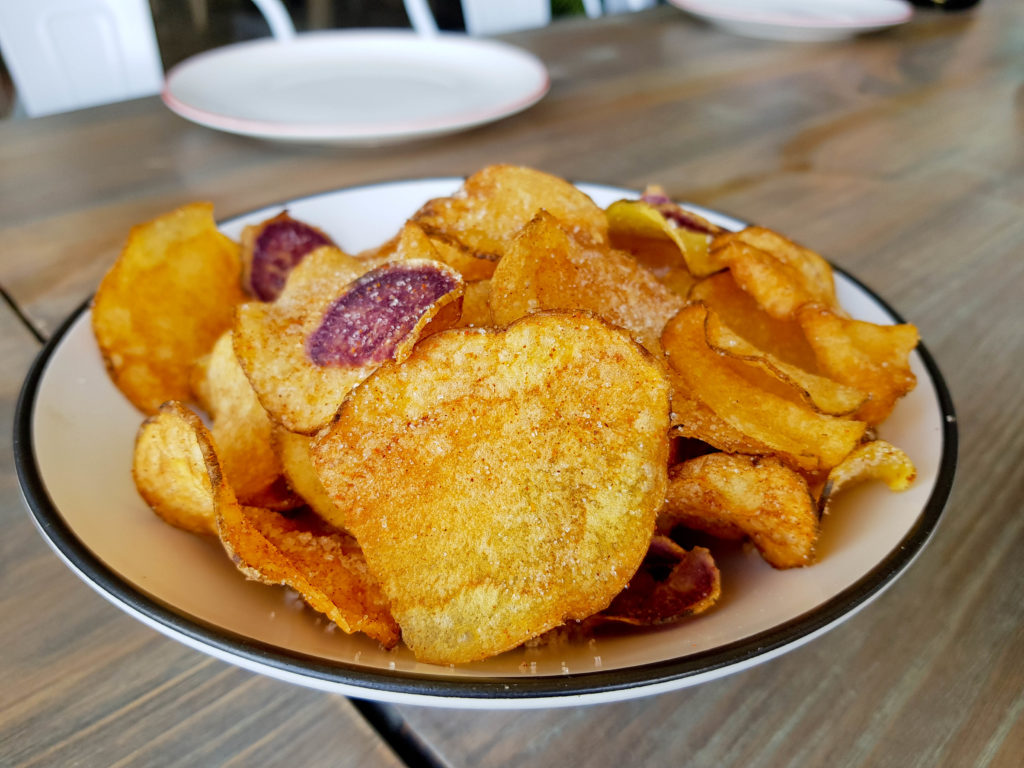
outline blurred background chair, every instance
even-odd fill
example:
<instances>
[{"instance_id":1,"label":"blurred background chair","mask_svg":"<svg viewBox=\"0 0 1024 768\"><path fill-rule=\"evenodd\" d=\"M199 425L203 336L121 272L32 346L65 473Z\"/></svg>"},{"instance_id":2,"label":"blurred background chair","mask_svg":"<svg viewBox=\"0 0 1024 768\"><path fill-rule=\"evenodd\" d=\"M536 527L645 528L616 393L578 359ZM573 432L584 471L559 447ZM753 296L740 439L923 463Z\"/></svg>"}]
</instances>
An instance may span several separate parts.
<instances>
[{"instance_id":1,"label":"blurred background chair","mask_svg":"<svg viewBox=\"0 0 1024 768\"><path fill-rule=\"evenodd\" d=\"M210 39L210 17L217 0L177 0L173 3L163 0L0 0L0 54L10 73L15 89L14 117L34 117L155 94L162 88L164 67L182 58L162 56L153 16L175 20L175 48L191 53L186 38ZM451 0L446 4L458 6L465 29L470 35L490 35L543 26L551 22L552 0ZM233 35L217 44L266 35L267 28L276 39L287 40L297 33L289 6L282 0L239 0L232 10L237 15L255 8L261 17L252 35ZM426 0L394 0L389 4L376 0L371 25L379 25L382 18L389 24L410 24L419 34L437 34L439 23ZM301 6L307 26L333 26L340 0L308 0ZM583 11L592 18L606 12L624 12L655 4L656 0L580 0ZM434 8L444 10L446 3L435 0ZM301 4L291 2L293 10Z\"/></svg>"}]
</instances>

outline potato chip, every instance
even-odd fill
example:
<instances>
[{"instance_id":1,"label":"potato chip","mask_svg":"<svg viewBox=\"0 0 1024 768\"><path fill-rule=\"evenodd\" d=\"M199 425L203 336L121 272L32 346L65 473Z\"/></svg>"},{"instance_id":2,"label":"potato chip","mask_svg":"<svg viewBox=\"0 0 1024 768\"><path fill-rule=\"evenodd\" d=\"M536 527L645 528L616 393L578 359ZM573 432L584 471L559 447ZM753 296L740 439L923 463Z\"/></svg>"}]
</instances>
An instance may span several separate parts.
<instances>
[{"instance_id":1,"label":"potato chip","mask_svg":"<svg viewBox=\"0 0 1024 768\"><path fill-rule=\"evenodd\" d=\"M712 252L728 264L738 283L759 301L762 307L776 318L791 317L798 306L809 301L820 303L834 308L838 307L831 267L825 259L815 252L798 244L765 227L749 226L738 232L719 234L712 245Z\"/></svg>"},{"instance_id":2,"label":"potato chip","mask_svg":"<svg viewBox=\"0 0 1024 768\"><path fill-rule=\"evenodd\" d=\"M700 219L707 227L696 228L679 223L687 220L664 213L650 203L643 200L619 200L606 209L611 243L614 247L629 251L639 261L660 277L671 269L685 268L693 276L702 277L724 269L726 265L719 257L710 251L711 234L721 230Z\"/></svg>"},{"instance_id":3,"label":"potato chip","mask_svg":"<svg viewBox=\"0 0 1024 768\"><path fill-rule=\"evenodd\" d=\"M195 202L133 228L118 260L105 276L92 302L92 325L103 359L115 384L134 405L146 414L155 414L162 402L171 400L186 401L190 399L190 371L196 359L208 352L219 336L231 326L236 305L245 299L241 288L238 246L218 231L212 217L212 204Z\"/></svg>"},{"instance_id":4,"label":"potato chip","mask_svg":"<svg viewBox=\"0 0 1024 768\"><path fill-rule=\"evenodd\" d=\"M607 243L607 224L604 213L590 198L567 181L536 170L509 165L491 165L467 178L461 189L450 197L430 200L411 219L424 229L441 253L442 260L457 267L467 281L489 278L511 239L541 209L546 210L582 240L597 243Z\"/></svg>"},{"instance_id":5,"label":"potato chip","mask_svg":"<svg viewBox=\"0 0 1024 768\"><path fill-rule=\"evenodd\" d=\"M157 515L169 524L190 532L212 534L216 532L216 514L211 474L218 478L223 477L209 431L198 416L183 404L171 401L160 406L158 413L146 419L141 426L135 441L132 471L134 482L141 496Z\"/></svg>"},{"instance_id":6,"label":"potato chip","mask_svg":"<svg viewBox=\"0 0 1024 768\"><path fill-rule=\"evenodd\" d=\"M688 298L705 304L716 313L731 330L758 348L782 361L812 373L819 373L815 355L805 336L803 329L795 319L776 319L761 309L756 300L737 285L731 273L727 271L713 275L696 283L689 292Z\"/></svg>"},{"instance_id":7,"label":"potato chip","mask_svg":"<svg viewBox=\"0 0 1024 768\"><path fill-rule=\"evenodd\" d=\"M261 403L276 422L293 431L312 435L330 420L348 391L387 359L402 359L419 337L455 324L460 316L463 285L457 273L438 261L418 260L390 262L363 274L363 265L336 249L326 248L310 253L293 271L281 296L273 303L249 302L239 307L234 335L235 352Z\"/></svg>"},{"instance_id":8,"label":"potato chip","mask_svg":"<svg viewBox=\"0 0 1024 768\"><path fill-rule=\"evenodd\" d=\"M278 509L288 509L299 505L298 501L283 482L281 464L270 443L272 422L257 398L234 353L230 330L219 338L211 352L197 369L199 373L194 386L199 401L210 415L212 422L210 429L226 478L243 504Z\"/></svg>"},{"instance_id":9,"label":"potato chip","mask_svg":"<svg viewBox=\"0 0 1024 768\"><path fill-rule=\"evenodd\" d=\"M916 469L913 463L903 451L887 442L880 440L876 440L861 445L829 472L822 491L819 496L818 507L822 514L827 512L830 503L838 491L851 485L873 479L883 480L892 491L904 491L911 485L916 476Z\"/></svg>"},{"instance_id":10,"label":"potato chip","mask_svg":"<svg viewBox=\"0 0 1024 768\"><path fill-rule=\"evenodd\" d=\"M491 280L480 280L473 282L466 283L462 307L462 315L456 327L485 327L494 325L495 321L489 303L489 299L491 291Z\"/></svg>"},{"instance_id":11,"label":"potato chip","mask_svg":"<svg viewBox=\"0 0 1024 768\"><path fill-rule=\"evenodd\" d=\"M669 483L665 506L659 514L658 529L666 532L679 525L723 538L750 538L765 560L777 569L808 565L813 561L819 527L816 506L804 478L774 458L715 453L703 456L676 465L669 470Z\"/></svg>"},{"instance_id":12,"label":"potato chip","mask_svg":"<svg viewBox=\"0 0 1024 768\"><path fill-rule=\"evenodd\" d=\"M917 345L919 338L917 328L911 324L881 325L842 317L825 306L811 305L802 308L798 314L798 319L817 357L819 370L837 381L859 389L869 394L869 398L854 415L872 425L880 424L890 413L898 400L913 389L917 380L910 368L909 355Z\"/></svg>"},{"instance_id":13,"label":"potato chip","mask_svg":"<svg viewBox=\"0 0 1024 768\"><path fill-rule=\"evenodd\" d=\"M497 323L504 325L531 312L548 309L586 309L629 331L651 351L660 353L659 339L664 325L684 302L660 284L651 273L624 252L580 242L547 212L542 211L515 237L498 266L491 281L490 307Z\"/></svg>"},{"instance_id":14,"label":"potato chip","mask_svg":"<svg viewBox=\"0 0 1024 768\"><path fill-rule=\"evenodd\" d=\"M673 384L683 390L683 396L700 402L738 433L768 447L770 453L777 455L793 467L809 471L826 470L836 465L858 444L866 429L863 422L821 414L780 394L765 375L749 364L720 354L708 345L706 335L709 308L699 303L686 306L666 326L661 340L674 373ZM687 433L714 445L716 436ZM673 410L679 413L674 401Z\"/></svg>"},{"instance_id":15,"label":"potato chip","mask_svg":"<svg viewBox=\"0 0 1024 768\"><path fill-rule=\"evenodd\" d=\"M634 573L647 550L656 512L664 498L668 444L668 388L661 367L624 333L591 314L579 311L534 313L503 329L454 329L423 340L403 363L383 366L349 395L331 426L313 442L314 464L332 498L345 504L345 521L363 548L372 571L381 582L406 641L419 660L437 663L467 662L500 653L569 619L582 619L606 607Z\"/></svg>"},{"instance_id":16,"label":"potato chip","mask_svg":"<svg viewBox=\"0 0 1024 768\"><path fill-rule=\"evenodd\" d=\"M709 550L700 546L687 551L667 537L655 535L652 539L649 549L640 567L627 586L597 618L638 626L653 626L667 624L704 612L717 602L721 591L719 571Z\"/></svg>"},{"instance_id":17,"label":"potato chip","mask_svg":"<svg viewBox=\"0 0 1024 768\"><path fill-rule=\"evenodd\" d=\"M707 316L705 331L708 345L717 352L742 360L758 368L788 387L804 402L819 412L832 415L851 415L866 401L867 395L856 388L843 385L830 379L810 373L796 366L788 364L754 346L728 328L712 310Z\"/></svg>"},{"instance_id":18,"label":"potato chip","mask_svg":"<svg viewBox=\"0 0 1024 768\"><path fill-rule=\"evenodd\" d=\"M243 285L252 296L262 301L272 301L279 296L292 269L308 254L319 247L335 245L330 237L317 228L289 216L286 210L280 214L257 225L251 225L244 228L241 237L241 253L243 269Z\"/></svg>"},{"instance_id":19,"label":"potato chip","mask_svg":"<svg viewBox=\"0 0 1024 768\"><path fill-rule=\"evenodd\" d=\"M346 633L363 632L389 648L397 644L400 632L377 582L368 571L365 559L357 543L351 536L326 525L314 515L286 516L274 511L231 503L229 498L218 504L218 529L222 544L239 569L249 578L267 584L288 586L296 590L311 607L326 616Z\"/></svg>"},{"instance_id":20,"label":"potato chip","mask_svg":"<svg viewBox=\"0 0 1024 768\"><path fill-rule=\"evenodd\" d=\"M336 527L344 527L344 510L334 504L323 485L312 464L311 449L311 440L309 436L291 432L275 424L272 434L272 443L274 450L280 461L289 486L298 495L322 518L332 520Z\"/></svg>"}]
</instances>

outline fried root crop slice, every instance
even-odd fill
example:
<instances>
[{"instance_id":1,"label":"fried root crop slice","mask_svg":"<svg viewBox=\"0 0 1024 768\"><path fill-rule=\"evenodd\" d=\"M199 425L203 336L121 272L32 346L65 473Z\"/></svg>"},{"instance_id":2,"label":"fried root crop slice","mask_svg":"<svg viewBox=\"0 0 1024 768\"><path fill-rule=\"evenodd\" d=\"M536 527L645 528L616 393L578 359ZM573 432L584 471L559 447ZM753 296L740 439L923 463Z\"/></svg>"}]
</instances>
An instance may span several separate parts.
<instances>
[{"instance_id":1,"label":"fried root crop slice","mask_svg":"<svg viewBox=\"0 0 1024 768\"><path fill-rule=\"evenodd\" d=\"M668 387L661 367L622 331L587 312L547 312L530 315L503 329L453 329L423 340L403 363L383 366L349 395L332 425L314 440L314 464L332 498L345 504L345 521L362 546L373 574L381 581L405 640L419 660L435 663L468 662L500 653L569 619L582 619L606 607L632 577L648 548L657 509L664 499L668 446Z\"/></svg>"},{"instance_id":2,"label":"fried root crop slice","mask_svg":"<svg viewBox=\"0 0 1024 768\"><path fill-rule=\"evenodd\" d=\"M192 203L133 228L118 259L102 281L92 303L92 327L108 371L117 387L134 405L146 414L154 414L162 403L171 400L188 401L191 396L189 381L193 362L208 352L219 336L232 325L236 305L245 299L240 282L239 246L217 230L210 203Z\"/></svg>"},{"instance_id":3,"label":"fried root crop slice","mask_svg":"<svg viewBox=\"0 0 1024 768\"><path fill-rule=\"evenodd\" d=\"M241 237L243 276L243 284L252 296L262 301L272 301L280 294L291 271L306 255L320 247L334 244L330 237L314 226L292 218L285 210L278 215L259 224L244 227Z\"/></svg>"},{"instance_id":4,"label":"fried root crop slice","mask_svg":"<svg viewBox=\"0 0 1024 768\"><path fill-rule=\"evenodd\" d=\"M490 306L496 322L504 325L531 312L547 309L583 309L591 311L632 333L637 340L655 354L660 352L659 340L665 324L683 305L684 301L660 283L653 274L625 252L580 241L545 211L541 211L517 234L496 269L491 282Z\"/></svg>"},{"instance_id":5,"label":"fried root crop slice","mask_svg":"<svg viewBox=\"0 0 1024 768\"><path fill-rule=\"evenodd\" d=\"M467 178L461 189L450 197L430 200L411 219L425 231L442 254L441 259L456 266L468 281L489 278L511 239L541 209L546 210L581 238L594 242L607 242L607 223L604 212L585 194L563 179L532 169L509 165L490 165Z\"/></svg>"},{"instance_id":6,"label":"fried root crop slice","mask_svg":"<svg viewBox=\"0 0 1024 768\"><path fill-rule=\"evenodd\" d=\"M234 350L261 403L274 420L293 432L312 434L328 423L347 393L387 359L402 359L420 337L458 322L463 286L460 276L441 262L425 260L394 261L364 273L365 265L335 249L321 248L305 257L291 274L281 295L274 303L250 302L239 306L234 334Z\"/></svg>"},{"instance_id":7,"label":"fried root crop slice","mask_svg":"<svg viewBox=\"0 0 1024 768\"><path fill-rule=\"evenodd\" d=\"M134 449L132 472L136 487L142 497L158 516L171 525L195 533L216 534L216 512L214 502L214 484L223 482L223 476L210 433L198 415L180 402L171 401L160 406L158 412L144 421L137 434Z\"/></svg>"},{"instance_id":8,"label":"fried root crop slice","mask_svg":"<svg viewBox=\"0 0 1024 768\"><path fill-rule=\"evenodd\" d=\"M665 505L658 517L658 530L666 532L679 525L723 538L749 537L767 562L777 568L804 566L813 562L819 527L816 507L804 477L773 458L714 453L677 464L670 469L668 492Z\"/></svg>"},{"instance_id":9,"label":"fried root crop slice","mask_svg":"<svg viewBox=\"0 0 1024 768\"><path fill-rule=\"evenodd\" d=\"M387 647L397 645L400 633L378 584L367 568L365 559L356 541L349 535L331 527L311 513L290 517L268 509L241 506L228 498L218 503L218 531L222 544L241 572L251 579L271 585L286 585L296 590L312 608L326 616L346 633L363 632Z\"/></svg>"},{"instance_id":10,"label":"fried root crop slice","mask_svg":"<svg viewBox=\"0 0 1024 768\"><path fill-rule=\"evenodd\" d=\"M230 330L216 342L211 352L198 363L194 372L193 388L199 402L211 417L211 432L226 477L243 504L280 509L292 508L300 503L288 490L283 480L282 465L270 443L272 422L256 396L235 355Z\"/></svg>"},{"instance_id":11,"label":"fried root crop slice","mask_svg":"<svg viewBox=\"0 0 1024 768\"><path fill-rule=\"evenodd\" d=\"M859 446L838 465L829 472L818 500L818 508L822 514L827 513L832 500L841 489L858 483L874 479L881 480L893 491L902 491L907 489L916 478L916 468L905 452L883 440L875 440Z\"/></svg>"},{"instance_id":12,"label":"fried root crop slice","mask_svg":"<svg viewBox=\"0 0 1024 768\"><path fill-rule=\"evenodd\" d=\"M640 567L625 589L612 601L611 605L595 618L640 626L651 626L671 623L703 612L715 604L721 593L720 573L709 550L702 547L685 550L666 536L655 535Z\"/></svg>"},{"instance_id":13,"label":"fried root crop slice","mask_svg":"<svg viewBox=\"0 0 1024 768\"><path fill-rule=\"evenodd\" d=\"M824 471L838 464L860 441L866 429L863 422L818 413L787 391L779 391L776 383L755 365L719 353L708 344L706 330L710 310L700 303L689 304L669 322L661 338L673 373L672 380L678 394L674 401L674 421L688 429L682 433L724 449L736 446L716 444L717 432L705 435L686 422L688 414L684 406L687 402L699 403L716 416L713 420L728 425L731 436L741 436L753 445L766 446L767 452L777 455L793 467L812 472Z\"/></svg>"}]
</instances>

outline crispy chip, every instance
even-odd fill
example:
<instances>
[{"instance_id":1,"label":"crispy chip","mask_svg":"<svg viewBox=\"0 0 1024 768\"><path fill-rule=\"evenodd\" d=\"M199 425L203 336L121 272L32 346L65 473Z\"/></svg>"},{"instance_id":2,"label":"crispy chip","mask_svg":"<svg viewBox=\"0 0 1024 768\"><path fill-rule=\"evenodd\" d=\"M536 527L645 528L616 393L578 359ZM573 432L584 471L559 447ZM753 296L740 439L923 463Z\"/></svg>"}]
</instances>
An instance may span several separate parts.
<instances>
[{"instance_id":1,"label":"crispy chip","mask_svg":"<svg viewBox=\"0 0 1024 768\"><path fill-rule=\"evenodd\" d=\"M765 227L750 226L738 232L721 234L716 237L712 247L713 252L728 264L738 283L758 300L759 304L775 318L791 317L800 305L809 301L823 304L834 308L838 307L831 267L825 259L815 252L797 244Z\"/></svg>"},{"instance_id":2,"label":"crispy chip","mask_svg":"<svg viewBox=\"0 0 1024 768\"><path fill-rule=\"evenodd\" d=\"M726 265L719 256L710 251L710 230L698 230L685 227L650 203L642 200L619 200L606 209L611 243L617 248L629 251L639 261L660 277L672 269L684 268L695 277L702 277L724 269Z\"/></svg>"},{"instance_id":3,"label":"crispy chip","mask_svg":"<svg viewBox=\"0 0 1024 768\"><path fill-rule=\"evenodd\" d=\"M708 313L705 329L708 345L716 351L745 361L758 368L788 387L804 402L819 412L832 415L851 415L866 401L867 395L860 390L814 374L780 360L774 356L755 347L726 326L714 311Z\"/></svg>"},{"instance_id":4,"label":"crispy chip","mask_svg":"<svg viewBox=\"0 0 1024 768\"><path fill-rule=\"evenodd\" d=\"M913 463L903 451L883 440L876 440L861 445L829 472L822 491L819 496L818 507L822 514L826 513L833 498L842 488L872 479L883 480L892 491L904 491L911 485L916 476L916 469Z\"/></svg>"},{"instance_id":5,"label":"crispy chip","mask_svg":"<svg viewBox=\"0 0 1024 768\"><path fill-rule=\"evenodd\" d=\"M549 309L586 309L629 331L652 352L660 352L659 340L664 326L684 302L660 284L651 273L624 252L581 242L563 228L555 218L543 210L516 236L497 268L491 281L490 305L496 322L503 325L532 312Z\"/></svg>"},{"instance_id":6,"label":"crispy chip","mask_svg":"<svg viewBox=\"0 0 1024 768\"><path fill-rule=\"evenodd\" d=\"M312 514L291 517L269 510L238 505L228 497L218 503L218 531L223 545L231 558L248 578L267 584L288 586L298 591L312 608L325 615L346 633L363 632L387 647L393 647L399 640L399 631L378 584L367 568L365 559L358 545L351 536L326 525Z\"/></svg>"},{"instance_id":7,"label":"crispy chip","mask_svg":"<svg viewBox=\"0 0 1024 768\"><path fill-rule=\"evenodd\" d=\"M919 338L917 328L911 324L881 325L842 317L826 307L812 305L803 307L798 314L798 319L817 357L820 370L837 381L857 388L869 394L869 398L856 413L855 417L874 425L881 423L890 413L898 400L913 389L917 380L910 368L909 355L917 345Z\"/></svg>"},{"instance_id":8,"label":"crispy chip","mask_svg":"<svg viewBox=\"0 0 1024 768\"><path fill-rule=\"evenodd\" d=\"M532 169L508 165L491 165L469 177L460 190L450 197L430 200L412 219L430 236L445 262L457 267L467 281L489 278L511 239L541 209L546 210L582 240L598 243L607 242L607 224L604 213L590 198L563 179Z\"/></svg>"},{"instance_id":9,"label":"crispy chip","mask_svg":"<svg viewBox=\"0 0 1024 768\"><path fill-rule=\"evenodd\" d=\"M284 474L291 489L296 493L322 518L332 520L336 527L344 527L344 511L331 500L313 467L311 455L311 440L309 436L291 432L275 424L272 434L272 445L282 465Z\"/></svg>"},{"instance_id":10,"label":"crispy chip","mask_svg":"<svg viewBox=\"0 0 1024 768\"><path fill-rule=\"evenodd\" d=\"M237 245L218 231L212 217L212 204L195 202L133 228L120 257L102 281L92 303L92 326L105 363L116 386L142 412L153 415L165 400L190 400L190 371L196 359L208 352L218 337L232 325L235 306L245 298L240 285L240 265Z\"/></svg>"},{"instance_id":11,"label":"crispy chip","mask_svg":"<svg viewBox=\"0 0 1024 768\"><path fill-rule=\"evenodd\" d=\"M686 306L666 326L662 341L671 367L674 371L673 385L682 389L681 397L697 400L740 434L758 443L769 447L769 451L796 468L812 471L826 470L838 464L859 442L867 426L862 422L824 415L779 393L766 375L750 364L718 353L707 344L706 328L709 311L705 305L697 303ZM704 440L717 447L715 436L690 433L686 435ZM683 417L674 400L673 409L678 418Z\"/></svg>"},{"instance_id":12,"label":"crispy chip","mask_svg":"<svg viewBox=\"0 0 1024 768\"><path fill-rule=\"evenodd\" d=\"M658 517L658 530L666 532L679 525L723 538L750 538L766 561L778 569L807 565L812 562L819 529L817 513L813 498L803 477L774 458L715 453L699 457L676 465L670 469L668 492L665 505Z\"/></svg>"},{"instance_id":13,"label":"crispy chip","mask_svg":"<svg viewBox=\"0 0 1024 768\"><path fill-rule=\"evenodd\" d=\"M272 301L280 294L291 271L304 257L317 248L334 244L330 237L316 227L290 217L285 210L278 215L259 224L244 227L241 237L241 254L243 270L243 285L252 296L262 301Z\"/></svg>"},{"instance_id":14,"label":"crispy chip","mask_svg":"<svg viewBox=\"0 0 1024 768\"><path fill-rule=\"evenodd\" d=\"M132 471L134 482L141 496L157 515L173 526L196 533L215 533L214 487L210 477L222 478L222 474L209 431L198 416L183 404L171 401L160 406L158 413L146 419L141 426L135 441Z\"/></svg>"},{"instance_id":15,"label":"crispy chip","mask_svg":"<svg viewBox=\"0 0 1024 768\"><path fill-rule=\"evenodd\" d=\"M491 280L480 280L474 282L466 283L462 307L462 315L456 327L483 327L495 325L495 321L489 303L489 299L491 291Z\"/></svg>"},{"instance_id":16,"label":"crispy chip","mask_svg":"<svg viewBox=\"0 0 1024 768\"><path fill-rule=\"evenodd\" d=\"M363 548L373 573L380 579L407 643L419 660L440 663L466 662L502 652L567 620L584 618L606 607L632 576L648 548L655 514L664 497L668 443L668 388L661 368L622 332L586 312L548 312L527 316L505 329L455 329L422 341L404 363L383 366L349 395L331 426L314 441L314 464L332 498L346 503L345 520Z\"/></svg>"},{"instance_id":17,"label":"crispy chip","mask_svg":"<svg viewBox=\"0 0 1024 768\"><path fill-rule=\"evenodd\" d=\"M781 360L811 373L818 373L816 357L805 336L803 329L795 319L776 319L760 308L755 300L737 285L731 273L727 271L716 274L695 284L689 292L688 298L705 304L716 313L731 330L761 350Z\"/></svg>"},{"instance_id":18,"label":"crispy chip","mask_svg":"<svg viewBox=\"0 0 1024 768\"><path fill-rule=\"evenodd\" d=\"M601 619L638 626L653 626L676 622L686 617L704 612L716 603L720 595L720 574L709 550L700 546L687 551L667 537L655 535L652 539L650 547L640 567L627 586L598 617Z\"/></svg>"},{"instance_id":19,"label":"crispy chip","mask_svg":"<svg viewBox=\"0 0 1024 768\"><path fill-rule=\"evenodd\" d=\"M211 432L226 478L243 504L278 509L289 509L299 504L282 481L282 466L270 443L272 422L257 398L234 353L230 330L219 338L211 352L198 366L194 388L199 401L212 419Z\"/></svg>"},{"instance_id":20,"label":"crispy chip","mask_svg":"<svg viewBox=\"0 0 1024 768\"><path fill-rule=\"evenodd\" d=\"M440 262L423 260L393 261L363 274L363 265L334 248L321 248L307 256L292 272L280 297L272 303L250 302L239 306L234 338L235 352L261 403L276 422L293 431L312 435L329 421L348 392L387 359L401 359L421 336L454 324L460 316L463 285L457 273Z\"/></svg>"}]
</instances>

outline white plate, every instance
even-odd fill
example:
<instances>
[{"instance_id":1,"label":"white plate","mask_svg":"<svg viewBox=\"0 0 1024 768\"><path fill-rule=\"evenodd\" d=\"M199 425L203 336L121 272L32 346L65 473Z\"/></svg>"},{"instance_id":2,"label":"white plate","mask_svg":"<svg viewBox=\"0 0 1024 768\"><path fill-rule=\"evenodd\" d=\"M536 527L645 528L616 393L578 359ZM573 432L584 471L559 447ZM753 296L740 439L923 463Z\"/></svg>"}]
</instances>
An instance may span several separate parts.
<instances>
[{"instance_id":1,"label":"white plate","mask_svg":"<svg viewBox=\"0 0 1024 768\"><path fill-rule=\"evenodd\" d=\"M668 0L672 5L738 35L757 38L793 41L825 41L836 40L905 23L912 17L912 8L902 0Z\"/></svg>"},{"instance_id":2,"label":"white plate","mask_svg":"<svg viewBox=\"0 0 1024 768\"><path fill-rule=\"evenodd\" d=\"M233 45L200 54L174 67L168 74L162 96L167 106L188 120L219 130L272 140L362 144L382 143L416 139L467 129L517 113L542 99L551 85L546 68L536 56L505 43L455 34L424 36L405 30L352 30L306 33L287 41L264 39Z\"/></svg>"},{"instance_id":3,"label":"white plate","mask_svg":"<svg viewBox=\"0 0 1024 768\"><path fill-rule=\"evenodd\" d=\"M857 487L839 497L823 528L820 562L810 568L776 571L755 553L739 548L720 560L724 598L710 613L670 627L603 636L592 642L511 651L486 661L450 668L417 663L405 647L387 653L367 637L336 632L283 590L245 581L216 543L167 526L148 510L134 489L130 473L133 439L142 418L109 382L92 336L88 308L83 306L47 344L26 380L16 413L15 456L24 497L42 534L74 572L115 605L166 635L234 664L288 681L354 696L385 701L467 707L539 707L625 699L693 685L767 660L820 635L874 598L908 566L936 526L951 486L956 458L956 429L951 402L939 372L923 346L911 356L919 386L900 403L880 434L908 451L920 472L915 486L897 495L876 484ZM287 206L293 216L321 226L344 248L356 251L387 239L427 199L454 191L460 179L435 179L375 185L320 194L247 214L222 224L226 234L237 236L245 224L258 222ZM895 317L876 296L853 279L837 273L838 292L853 316L886 324ZM634 192L606 187L579 185L602 206ZM739 221L695 207L718 224L736 229Z\"/></svg>"}]
</instances>

